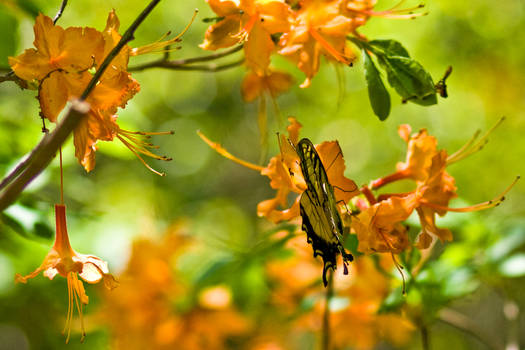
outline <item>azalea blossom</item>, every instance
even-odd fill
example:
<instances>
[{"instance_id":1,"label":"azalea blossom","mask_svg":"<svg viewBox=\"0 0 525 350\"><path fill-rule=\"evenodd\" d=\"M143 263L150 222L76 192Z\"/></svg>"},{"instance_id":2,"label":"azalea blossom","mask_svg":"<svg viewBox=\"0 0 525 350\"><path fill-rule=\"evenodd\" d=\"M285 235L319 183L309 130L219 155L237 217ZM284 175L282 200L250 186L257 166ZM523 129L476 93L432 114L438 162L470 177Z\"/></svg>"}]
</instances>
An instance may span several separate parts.
<instances>
[{"instance_id":1,"label":"azalea blossom","mask_svg":"<svg viewBox=\"0 0 525 350\"><path fill-rule=\"evenodd\" d=\"M276 46L272 38L273 34L282 33L288 31L290 10L289 6L283 0L242 0L238 1L226 0L206 0L218 17L219 21L215 24L209 27L205 34L205 42L199 46L207 50L214 50L244 43L244 49L247 67L257 75L264 75L270 63L270 56Z\"/></svg>"},{"instance_id":2,"label":"azalea blossom","mask_svg":"<svg viewBox=\"0 0 525 350\"><path fill-rule=\"evenodd\" d=\"M27 283L27 280L35 277L43 271L44 276L52 280L57 274L67 279L68 289L68 310L64 332L67 332L66 343L69 341L74 307L76 306L80 318L82 335L81 341L85 338L85 333L83 319L83 307L88 304L89 299L86 293L82 282L78 277L91 284L93 284L103 281L106 288L111 289L115 288L118 284L115 278L109 273L107 263L96 256L80 254L74 251L71 246L69 240L66 223L66 210L65 205L61 204L55 204L56 230L55 243L45 258L43 262L36 270L25 276L18 274L15 275L15 282Z\"/></svg>"},{"instance_id":3,"label":"azalea blossom","mask_svg":"<svg viewBox=\"0 0 525 350\"><path fill-rule=\"evenodd\" d=\"M34 29L35 37L34 46L17 57L9 57L9 63L14 72L20 79L38 82L38 95L42 117L54 123L69 100L80 97L92 78L91 70L99 67L109 52L113 49L120 39L119 28L119 20L113 10L108 17L106 27L102 33L92 28L69 27L65 29L53 23L52 19L42 14L36 18ZM141 139L141 136L172 134L172 132L150 133L125 131L118 126L116 113L118 108L125 108L127 103L140 89L140 85L127 71L129 57L151 52L161 51L167 46L180 40L181 34L172 39L157 42L138 48L132 48L126 45L114 59L86 100L91 106L90 111L74 132L75 156L88 172L95 167L95 155L98 140L111 141L116 137L138 157L144 165L157 174L163 175L150 167L141 156L145 155L160 160L171 160L167 157L156 155L148 149L157 147Z\"/></svg>"},{"instance_id":4,"label":"azalea blossom","mask_svg":"<svg viewBox=\"0 0 525 350\"><path fill-rule=\"evenodd\" d=\"M447 172L447 166L476 152L484 145L489 134L502 121L500 121L480 139L478 133L463 147L457 152L449 156L446 151L437 149L437 140L424 129L412 135L410 125L401 125L398 130L400 137L407 142L407 153L405 162L398 163L396 172L375 180L371 182L370 187L364 186L362 190L369 202L369 206L364 205L357 217L352 223L352 227L359 240L359 250L366 253L378 251L389 251L393 253L399 253L408 247L408 236L402 222L408 218L415 209L421 224L421 231L417 238L416 246L420 249L427 249L436 238L443 242L453 240L451 230L444 228L438 228L435 223L436 215L443 216L449 211L458 212L476 211L491 208L502 202L505 195L512 187L516 183L517 179L503 192L492 200L463 208L455 208L449 207L450 200L457 197L457 189L454 178ZM376 199L371 190L377 190L390 183L406 179L415 181L415 190L405 193L380 194Z\"/></svg>"},{"instance_id":5,"label":"azalea blossom","mask_svg":"<svg viewBox=\"0 0 525 350\"><path fill-rule=\"evenodd\" d=\"M277 190L275 197L258 203L257 214L275 223L290 220L300 216L300 210L299 206L300 194L306 190L306 184L301 172L299 156L291 144L295 145L299 140L299 131L302 126L295 118L289 117L288 138L283 135L279 138L281 150L280 154L271 158L267 166L263 167L239 159L228 152L218 144L206 138L200 131L199 136L211 147L224 156L244 166L259 172L270 179L270 188ZM334 188L334 193L337 201L346 202L360 193L356 184L344 176L345 166L340 147L337 141L331 141L315 146L325 168L330 183ZM293 192L298 194L292 205L288 208L288 195Z\"/></svg>"}]
</instances>

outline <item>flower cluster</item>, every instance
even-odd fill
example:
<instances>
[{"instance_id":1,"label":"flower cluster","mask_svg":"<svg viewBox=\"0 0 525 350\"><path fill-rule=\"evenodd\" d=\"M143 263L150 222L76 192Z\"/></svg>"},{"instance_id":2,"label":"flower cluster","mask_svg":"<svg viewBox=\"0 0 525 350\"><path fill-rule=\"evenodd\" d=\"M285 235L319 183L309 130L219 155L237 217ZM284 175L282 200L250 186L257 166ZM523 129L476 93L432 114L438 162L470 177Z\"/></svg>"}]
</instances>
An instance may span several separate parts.
<instances>
[{"instance_id":1,"label":"flower cluster","mask_svg":"<svg viewBox=\"0 0 525 350\"><path fill-rule=\"evenodd\" d=\"M447 166L464 158L481 149L492 129L479 139L477 134L463 147L452 155L448 155L446 151L437 148L437 140L424 129L412 135L409 125L401 125L398 132L407 145L406 161L398 164L396 172L376 180L358 189L354 182L344 176L345 166L341 151L337 141L325 142L315 147L327 172L328 181L332 185L344 224L350 229L351 234L355 234L358 242L357 251L367 254L386 252L392 254L398 254L414 246L419 249L429 248L436 240L451 241L453 237L450 230L436 227L436 215L443 216L449 211L462 212L482 210L496 206L502 202L505 195L516 182L516 180L501 194L492 200L464 208L449 208L449 201L457 196L454 178L447 171ZM296 144L299 138L300 125L295 118L289 118L288 139L281 137L281 153L271 159L267 167L261 167L236 158L217 144L200 135L210 146L226 157L257 171L270 179L270 186L277 191L274 198L260 202L257 209L258 215L276 223L281 221L294 220L300 216L299 205L300 195L306 188L297 154L290 144ZM411 191L403 193L387 193L376 195L375 191L388 184L400 180L409 180L414 182L415 188ZM414 211L418 214L421 225L421 230L414 241L409 240L408 226L403 223ZM298 194L292 205L288 207L288 199L291 192Z\"/></svg>"},{"instance_id":2,"label":"flower cluster","mask_svg":"<svg viewBox=\"0 0 525 350\"><path fill-rule=\"evenodd\" d=\"M347 35L361 36L355 30L364 25L371 16L402 18L412 18L419 15L408 13L416 8L398 10L396 6L390 10L378 12L373 11L376 1L372 0L222 0L207 0L210 7L217 14L216 23L209 27L201 47L208 50L214 50L244 44L245 62L249 72L242 85L243 98L249 102L266 91L273 97L291 86L292 80L288 73L274 71L270 66L271 56L277 54L288 58L305 74L306 78L300 87L308 87L319 69L321 55L326 56L328 60L350 66L355 59L354 49L347 43Z\"/></svg>"},{"instance_id":3,"label":"flower cluster","mask_svg":"<svg viewBox=\"0 0 525 350\"><path fill-rule=\"evenodd\" d=\"M9 64L18 77L37 86L42 118L55 122L69 100L80 97L92 78L92 74L101 64L120 39L119 28L119 21L114 11L109 14L105 29L101 31L87 27L73 27L63 28L54 24L51 18L41 14L37 17L34 27L34 46L18 56L9 58ZM88 172L95 167L95 153L98 140L111 141L116 137L127 147L151 170L142 158L140 154L163 160L169 160L169 158L152 153L150 149L156 147L144 140L154 134L167 134L157 133L131 132L120 128L117 122L117 109L126 107L127 102L140 90L140 86L127 70L129 57L158 50L179 40L180 35L173 39L158 42L138 48L132 48L126 45L111 62L94 89L86 99L91 108L87 116L74 131L75 156Z\"/></svg>"}]
</instances>

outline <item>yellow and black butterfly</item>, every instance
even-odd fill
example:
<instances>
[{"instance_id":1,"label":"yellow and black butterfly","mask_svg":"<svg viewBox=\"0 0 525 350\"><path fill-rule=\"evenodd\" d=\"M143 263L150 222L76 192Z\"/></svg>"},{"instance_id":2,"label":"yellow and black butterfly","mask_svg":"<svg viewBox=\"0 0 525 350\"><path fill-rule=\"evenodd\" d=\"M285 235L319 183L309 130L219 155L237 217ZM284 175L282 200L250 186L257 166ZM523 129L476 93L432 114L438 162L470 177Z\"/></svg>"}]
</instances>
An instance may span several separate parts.
<instances>
[{"instance_id":1,"label":"yellow and black butterfly","mask_svg":"<svg viewBox=\"0 0 525 350\"><path fill-rule=\"evenodd\" d=\"M325 168L320 158L311 141L306 138L302 138L295 148L300 159L300 165L307 188L302 194L300 200L300 212L302 219L302 229L306 232L308 243L312 244L315 258L318 254L322 257L324 265L323 270L323 282L325 287L328 285L326 273L329 268L336 270L336 257L339 252L343 258L344 270L344 274L349 274L346 263L353 261L353 256L346 252L342 244L343 230L342 221L338 210L333 187L329 182Z\"/></svg>"}]
</instances>

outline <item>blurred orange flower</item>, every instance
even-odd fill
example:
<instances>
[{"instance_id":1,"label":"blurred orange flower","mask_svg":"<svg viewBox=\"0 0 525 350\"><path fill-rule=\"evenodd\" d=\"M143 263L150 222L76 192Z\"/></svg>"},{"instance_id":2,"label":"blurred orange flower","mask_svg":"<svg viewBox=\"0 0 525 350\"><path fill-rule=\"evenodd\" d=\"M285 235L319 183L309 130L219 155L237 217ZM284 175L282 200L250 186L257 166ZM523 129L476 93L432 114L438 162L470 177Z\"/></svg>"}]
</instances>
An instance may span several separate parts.
<instances>
[{"instance_id":1,"label":"blurred orange flower","mask_svg":"<svg viewBox=\"0 0 525 350\"><path fill-rule=\"evenodd\" d=\"M373 349L379 342L387 341L398 346L406 344L410 339L415 327L410 320L400 314L390 313L378 313L380 306L391 291L391 272L395 266L389 256L384 254L357 257L354 263L349 266L350 271L349 276L334 273L334 295L330 304L330 334L333 348L351 347L362 350ZM284 314L286 321L292 317L292 324L284 323L279 329L265 328L263 333L257 338L262 349L287 349L291 346L284 341L292 335L297 336L306 331L320 334L322 329L322 320L325 309L325 294L318 282L318 262L310 258L311 250L307 243L298 236L289 240L285 246L294 254L285 259L271 261L267 263L267 272L273 287L271 305ZM310 309L304 306L309 303L314 303ZM278 317L275 313L272 318Z\"/></svg>"},{"instance_id":2,"label":"blurred orange flower","mask_svg":"<svg viewBox=\"0 0 525 350\"><path fill-rule=\"evenodd\" d=\"M121 288L103 295L103 305L100 309L99 317L101 322L109 325L112 336L113 348L118 349L170 349L177 348L190 350L209 349L224 349L228 338L244 334L250 329L250 322L234 309L230 290L222 285L204 289L194 298L189 297L193 291L177 273L173 266L177 259L192 243L185 232L185 223L181 221L172 225L161 240L141 239L134 242L127 268L119 278L121 282Z\"/></svg>"},{"instance_id":3,"label":"blurred orange flower","mask_svg":"<svg viewBox=\"0 0 525 350\"><path fill-rule=\"evenodd\" d=\"M118 284L114 277L108 273L108 267L106 262L95 256L80 254L74 251L70 244L67 231L65 206L61 204L55 205L56 227L56 235L54 245L45 258L42 264L33 272L25 276L18 274L15 275L15 282L27 283L27 280L35 277L41 272L51 280L58 274L67 279L68 287L68 309L64 333L67 329L67 334L66 343L69 341L74 307L76 305L79 315L81 323L82 336L81 341L83 341L85 334L83 318L83 305L87 305L89 301L82 282L78 279L77 274L85 281L92 284L97 283L103 280L106 288L111 289L115 288Z\"/></svg>"}]
</instances>

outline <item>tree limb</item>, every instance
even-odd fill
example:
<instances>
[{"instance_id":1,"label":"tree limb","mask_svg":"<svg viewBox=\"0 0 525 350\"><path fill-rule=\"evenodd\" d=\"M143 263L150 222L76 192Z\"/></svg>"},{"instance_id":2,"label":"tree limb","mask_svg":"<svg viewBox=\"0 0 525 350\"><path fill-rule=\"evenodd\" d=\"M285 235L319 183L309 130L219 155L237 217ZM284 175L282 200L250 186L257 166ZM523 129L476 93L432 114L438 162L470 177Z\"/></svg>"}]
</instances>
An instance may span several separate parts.
<instances>
[{"instance_id":1,"label":"tree limb","mask_svg":"<svg viewBox=\"0 0 525 350\"><path fill-rule=\"evenodd\" d=\"M43 171L49 164L54 157L58 149L65 141L71 132L87 114L90 109L89 103L77 100L71 103L72 104L66 116L61 121L51 134L46 134L30 156L31 161L15 180L0 194L0 211L2 211L12 204L27 185Z\"/></svg>"}]
</instances>

